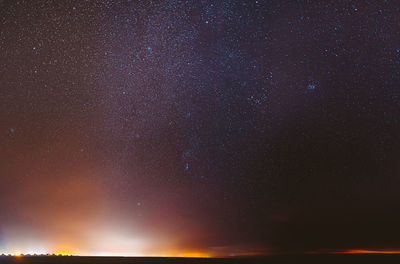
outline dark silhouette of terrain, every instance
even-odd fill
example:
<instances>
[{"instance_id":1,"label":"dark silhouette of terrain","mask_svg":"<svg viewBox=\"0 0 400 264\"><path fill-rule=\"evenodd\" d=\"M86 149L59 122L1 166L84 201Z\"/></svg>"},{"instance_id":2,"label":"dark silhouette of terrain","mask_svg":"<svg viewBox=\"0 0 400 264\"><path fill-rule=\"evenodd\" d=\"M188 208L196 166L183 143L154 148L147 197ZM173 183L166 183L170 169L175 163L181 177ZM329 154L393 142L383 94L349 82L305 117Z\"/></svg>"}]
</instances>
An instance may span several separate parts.
<instances>
[{"instance_id":1,"label":"dark silhouette of terrain","mask_svg":"<svg viewBox=\"0 0 400 264\"><path fill-rule=\"evenodd\" d=\"M263 263L267 264L282 263L306 263L310 264L325 263L323 264L337 263L341 264L346 263L400 263L400 254L328 254L324 255L279 255L260 257L226 258L183 258L129 257L90 257L68 256L26 256L20 257L0 256L0 264L19 264L24 263L28 264L35 263L51 264L55 263L66 264L137 264L259 264Z\"/></svg>"}]
</instances>

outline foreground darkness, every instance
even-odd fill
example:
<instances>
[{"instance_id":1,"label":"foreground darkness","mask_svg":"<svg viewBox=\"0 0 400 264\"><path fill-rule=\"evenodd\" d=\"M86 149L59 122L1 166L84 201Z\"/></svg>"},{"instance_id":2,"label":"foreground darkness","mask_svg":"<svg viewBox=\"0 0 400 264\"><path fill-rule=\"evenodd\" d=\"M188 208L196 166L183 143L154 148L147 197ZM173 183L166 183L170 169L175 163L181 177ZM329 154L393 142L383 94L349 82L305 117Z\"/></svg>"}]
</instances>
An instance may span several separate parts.
<instances>
[{"instance_id":1,"label":"foreground darkness","mask_svg":"<svg viewBox=\"0 0 400 264\"><path fill-rule=\"evenodd\" d=\"M400 241L400 6L398 1L343 1L229 0L223 1L35 0L0 0L0 253L151 256L243 256L273 253L292 254L354 250L400 250ZM364 256L332 256L332 258L364 258ZM36 261L25 258L17 261Z\"/></svg>"},{"instance_id":2,"label":"foreground darkness","mask_svg":"<svg viewBox=\"0 0 400 264\"><path fill-rule=\"evenodd\" d=\"M0 263L9 264L25 263L27 264L36 263L51 264L55 263L68 264L148 264L272 264L295 263L307 263L311 264L324 263L330 264L345 263L397 263L400 259L400 255L394 254L354 254L352 255L302 255L257 257L229 258L208 259L190 258L165 258L129 257L122 258L118 257L28 257L18 258L0 257Z\"/></svg>"}]
</instances>

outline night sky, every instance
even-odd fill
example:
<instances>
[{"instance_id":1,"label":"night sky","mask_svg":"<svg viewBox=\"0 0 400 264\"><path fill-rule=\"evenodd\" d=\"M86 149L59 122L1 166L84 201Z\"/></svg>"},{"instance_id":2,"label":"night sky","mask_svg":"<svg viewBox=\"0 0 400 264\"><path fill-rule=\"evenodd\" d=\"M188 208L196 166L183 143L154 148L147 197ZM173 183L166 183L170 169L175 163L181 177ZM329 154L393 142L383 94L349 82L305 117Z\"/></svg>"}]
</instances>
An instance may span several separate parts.
<instances>
[{"instance_id":1,"label":"night sky","mask_svg":"<svg viewBox=\"0 0 400 264\"><path fill-rule=\"evenodd\" d=\"M357 249L383 250L400 248L400 8L398 1L275 1L271 0L223 1L36 0L32 1L0 0L0 253L58 253L84 255L217 256L342 251Z\"/></svg>"}]
</instances>

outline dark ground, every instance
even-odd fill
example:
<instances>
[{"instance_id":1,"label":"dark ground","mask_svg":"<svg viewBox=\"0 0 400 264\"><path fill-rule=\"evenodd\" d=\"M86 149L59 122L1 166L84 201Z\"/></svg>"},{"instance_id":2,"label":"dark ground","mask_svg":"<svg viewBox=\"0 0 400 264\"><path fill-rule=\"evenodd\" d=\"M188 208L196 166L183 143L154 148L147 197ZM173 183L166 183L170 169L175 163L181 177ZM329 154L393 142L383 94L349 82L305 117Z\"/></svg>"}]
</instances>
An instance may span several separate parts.
<instances>
[{"instance_id":1,"label":"dark ground","mask_svg":"<svg viewBox=\"0 0 400 264\"><path fill-rule=\"evenodd\" d=\"M348 254L344 255L302 255L280 256L255 257L247 258L222 258L216 259L210 258L206 259L200 258L158 258L136 257L56 257L52 256L48 257L21 257L17 258L13 257L0 257L0 263L46 263L50 264L55 263L78 263L76 264L84 263L89 264L93 263L108 264L126 264L130 263L135 264L202 264L210 263L223 264L238 264L279 263L341 263L339 264L348 263L400 263L400 254Z\"/></svg>"}]
</instances>

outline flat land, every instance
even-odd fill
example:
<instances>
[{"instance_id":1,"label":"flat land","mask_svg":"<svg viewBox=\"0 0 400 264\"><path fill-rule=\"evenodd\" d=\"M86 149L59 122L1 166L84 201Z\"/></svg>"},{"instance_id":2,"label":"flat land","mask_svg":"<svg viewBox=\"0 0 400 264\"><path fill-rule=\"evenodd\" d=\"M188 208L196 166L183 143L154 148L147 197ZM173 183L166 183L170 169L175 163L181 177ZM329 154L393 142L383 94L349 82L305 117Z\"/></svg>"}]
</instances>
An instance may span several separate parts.
<instances>
[{"instance_id":1,"label":"flat land","mask_svg":"<svg viewBox=\"0 0 400 264\"><path fill-rule=\"evenodd\" d=\"M282 263L305 263L310 264L319 263L317 264L336 263L340 264L349 263L400 263L400 254L341 254L339 255L292 255L288 256L284 255L263 257L229 258L176 258L132 257L84 257L72 256L68 257L50 256L44 257L40 256L7 257L0 257L0 263L11 264L29 264L33 263L54 264L131 264L129 263L136 264L259 264L263 263L267 264Z\"/></svg>"}]
</instances>

